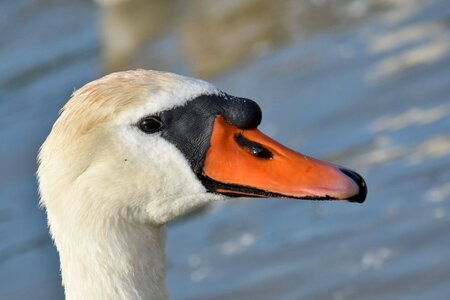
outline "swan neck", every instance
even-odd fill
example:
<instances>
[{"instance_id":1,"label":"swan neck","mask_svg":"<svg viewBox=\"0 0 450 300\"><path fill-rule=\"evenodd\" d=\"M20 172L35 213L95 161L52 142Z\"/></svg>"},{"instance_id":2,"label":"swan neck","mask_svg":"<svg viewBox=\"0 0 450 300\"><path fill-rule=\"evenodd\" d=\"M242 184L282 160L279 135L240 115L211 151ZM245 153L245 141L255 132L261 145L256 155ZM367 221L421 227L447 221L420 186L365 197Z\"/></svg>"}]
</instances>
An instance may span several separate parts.
<instances>
[{"instance_id":1,"label":"swan neck","mask_svg":"<svg viewBox=\"0 0 450 300\"><path fill-rule=\"evenodd\" d=\"M167 299L167 292L165 284L165 257L164 253L165 239L165 228L161 226L117 222L113 225L109 224L105 231L97 230L70 238L55 239L60 256L62 277L67 300L81 299Z\"/></svg>"}]
</instances>

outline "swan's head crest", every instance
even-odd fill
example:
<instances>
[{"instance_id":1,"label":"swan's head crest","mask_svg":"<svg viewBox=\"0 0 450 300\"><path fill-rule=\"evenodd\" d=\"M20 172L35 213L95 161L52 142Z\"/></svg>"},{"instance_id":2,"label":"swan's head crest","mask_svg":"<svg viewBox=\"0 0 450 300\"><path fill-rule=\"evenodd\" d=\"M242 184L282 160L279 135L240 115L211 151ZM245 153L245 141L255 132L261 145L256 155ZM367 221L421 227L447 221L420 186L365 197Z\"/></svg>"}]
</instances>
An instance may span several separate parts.
<instances>
[{"instance_id":1,"label":"swan's head crest","mask_svg":"<svg viewBox=\"0 0 450 300\"><path fill-rule=\"evenodd\" d=\"M186 103L200 95L209 95L220 94L219 90L207 82L170 73L144 70L131 71L114 73L89 83L73 93L72 97L63 108L40 152L38 176L40 182L41 204L46 207L49 214L62 215L68 218L80 211L86 216L92 213L101 218L103 213L107 218L115 215L158 224L163 223L199 205L221 197L217 195L209 194L192 171L187 160L177 147L162 137L161 133L147 134L138 125L143 119L177 107L183 107Z\"/></svg>"}]
</instances>

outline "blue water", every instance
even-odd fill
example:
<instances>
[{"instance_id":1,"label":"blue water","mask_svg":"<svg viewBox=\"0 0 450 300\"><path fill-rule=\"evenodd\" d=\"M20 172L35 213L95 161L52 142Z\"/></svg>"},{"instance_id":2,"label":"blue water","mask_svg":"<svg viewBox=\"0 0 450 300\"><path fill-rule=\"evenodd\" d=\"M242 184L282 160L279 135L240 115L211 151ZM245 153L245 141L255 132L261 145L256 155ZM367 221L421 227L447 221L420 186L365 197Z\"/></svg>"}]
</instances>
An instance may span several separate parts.
<instances>
[{"instance_id":1,"label":"blue water","mask_svg":"<svg viewBox=\"0 0 450 300\"><path fill-rule=\"evenodd\" d=\"M370 195L364 204L275 200L232 200L210 207L204 213L169 225L167 246L168 286L173 299L446 299L450 293L450 33L449 28L450 4L447 0L416 1L400 1L353 23L313 30L305 37L288 39L254 55L247 55L227 69L205 77L224 91L259 101L264 113L261 129L285 144L306 154L326 159L359 171L367 180ZM34 173L36 169L35 157L60 109L74 89L99 76L103 67L100 59L102 48L97 26L99 11L94 4L86 1L31 1L0 2L0 196L0 299L63 299L57 255L47 231L45 213L39 209ZM172 29L162 33L147 49L162 58L154 63L155 67L191 74L195 68L184 60L173 46L179 45L179 32ZM348 7L364 5L365 1L346 1Z\"/></svg>"}]
</instances>

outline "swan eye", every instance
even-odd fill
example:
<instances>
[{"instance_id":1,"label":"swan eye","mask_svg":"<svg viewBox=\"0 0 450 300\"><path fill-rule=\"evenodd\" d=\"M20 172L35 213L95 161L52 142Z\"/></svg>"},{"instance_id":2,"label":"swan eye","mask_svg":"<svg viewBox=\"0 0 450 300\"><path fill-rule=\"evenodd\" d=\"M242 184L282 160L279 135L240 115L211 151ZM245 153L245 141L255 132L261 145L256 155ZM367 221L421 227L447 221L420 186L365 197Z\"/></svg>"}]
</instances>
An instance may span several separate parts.
<instances>
[{"instance_id":1,"label":"swan eye","mask_svg":"<svg viewBox=\"0 0 450 300\"><path fill-rule=\"evenodd\" d=\"M161 129L163 124L162 123L161 119L158 117L153 116L151 117L147 117L141 120L138 124L138 126L140 130L146 133L154 133L160 130Z\"/></svg>"}]
</instances>

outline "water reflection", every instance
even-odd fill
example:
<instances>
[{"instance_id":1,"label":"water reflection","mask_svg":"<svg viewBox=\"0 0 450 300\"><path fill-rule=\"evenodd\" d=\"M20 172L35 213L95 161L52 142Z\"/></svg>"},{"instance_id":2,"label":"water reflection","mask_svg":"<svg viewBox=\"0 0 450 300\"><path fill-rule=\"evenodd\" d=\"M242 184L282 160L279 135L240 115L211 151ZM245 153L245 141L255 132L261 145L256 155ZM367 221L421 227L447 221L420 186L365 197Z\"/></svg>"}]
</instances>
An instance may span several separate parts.
<instances>
[{"instance_id":1,"label":"water reflection","mask_svg":"<svg viewBox=\"0 0 450 300\"><path fill-rule=\"evenodd\" d=\"M447 23L444 19L437 23L435 20L433 22L427 21L416 23L407 23L392 30L380 33L372 34L366 36L368 50L371 55L379 55L387 53L388 55L376 63L367 73L365 77L367 81L372 82L393 77L405 70L435 62L448 55L450 51L450 36ZM395 22L390 18L383 18L386 25L399 22L402 19L417 13L428 4L426 1L419 2L411 0L402 0L397 5L403 3L403 9L393 10L402 12L400 19L397 15Z\"/></svg>"},{"instance_id":2,"label":"water reflection","mask_svg":"<svg viewBox=\"0 0 450 300\"><path fill-rule=\"evenodd\" d=\"M384 52L390 51L425 40L438 38L445 32L445 28L440 24L432 22L424 22L426 23L413 24L400 28L396 30L373 35L368 39L368 47L371 54L380 54Z\"/></svg>"},{"instance_id":3,"label":"water reflection","mask_svg":"<svg viewBox=\"0 0 450 300\"><path fill-rule=\"evenodd\" d=\"M384 116L376 120L372 123L371 127L374 132L390 131L394 131L413 125L417 125L421 126L429 124L440 120L450 115L450 104L447 103L426 109L428 108L413 107L404 112L394 116Z\"/></svg>"},{"instance_id":4,"label":"water reflection","mask_svg":"<svg viewBox=\"0 0 450 300\"><path fill-rule=\"evenodd\" d=\"M152 41L164 33L166 29L172 20L171 15L173 8L174 1L159 0L96 0L100 6L100 34L103 47L103 68L105 73L126 69L131 60L145 44Z\"/></svg>"},{"instance_id":5,"label":"water reflection","mask_svg":"<svg viewBox=\"0 0 450 300\"><path fill-rule=\"evenodd\" d=\"M450 200L450 181L442 184L438 186L433 188L429 191L427 193L425 198L426 202L431 203L439 203L441 202Z\"/></svg>"},{"instance_id":6,"label":"water reflection","mask_svg":"<svg viewBox=\"0 0 450 300\"><path fill-rule=\"evenodd\" d=\"M379 62L373 69L369 71L366 77L367 80L372 82L377 80L389 78L405 70L422 65L429 64L437 61L447 55L448 55L450 48L450 39L444 38L445 39L436 40L422 46L407 50L397 55L393 55Z\"/></svg>"},{"instance_id":7,"label":"water reflection","mask_svg":"<svg viewBox=\"0 0 450 300\"><path fill-rule=\"evenodd\" d=\"M393 255L392 250L388 248L382 248L374 250L373 250L369 252L365 253L361 259L361 267L364 269L378 269L382 267Z\"/></svg>"},{"instance_id":8,"label":"water reflection","mask_svg":"<svg viewBox=\"0 0 450 300\"><path fill-rule=\"evenodd\" d=\"M408 144L398 144L390 138L386 136L381 136L375 139L371 145L370 150L362 151L352 151L352 158L358 167L367 171L374 168L381 167L390 162L401 159L406 159L411 164L418 164L426 161L429 162L435 159L450 156L450 136L444 135L436 136Z\"/></svg>"},{"instance_id":9,"label":"water reflection","mask_svg":"<svg viewBox=\"0 0 450 300\"><path fill-rule=\"evenodd\" d=\"M131 67L152 68L174 68L173 65L160 65L165 61L173 61L174 53L187 59L188 63L184 68L195 75L206 76L214 75L230 69L252 57L264 56L283 44L308 37L320 31L333 28L338 29L352 24L392 5L389 1L335 0L271 1L270 0L220 1L195 0L190 2L156 0L97 0L100 5L101 29L104 72L126 69ZM154 46L159 43L166 44L165 46ZM164 47L163 51L155 48ZM168 41L173 38L177 41Z\"/></svg>"},{"instance_id":10,"label":"water reflection","mask_svg":"<svg viewBox=\"0 0 450 300\"><path fill-rule=\"evenodd\" d=\"M416 164L450 155L450 136L446 135L436 136L426 140L418 144L412 151L409 158L412 163Z\"/></svg>"}]
</instances>

